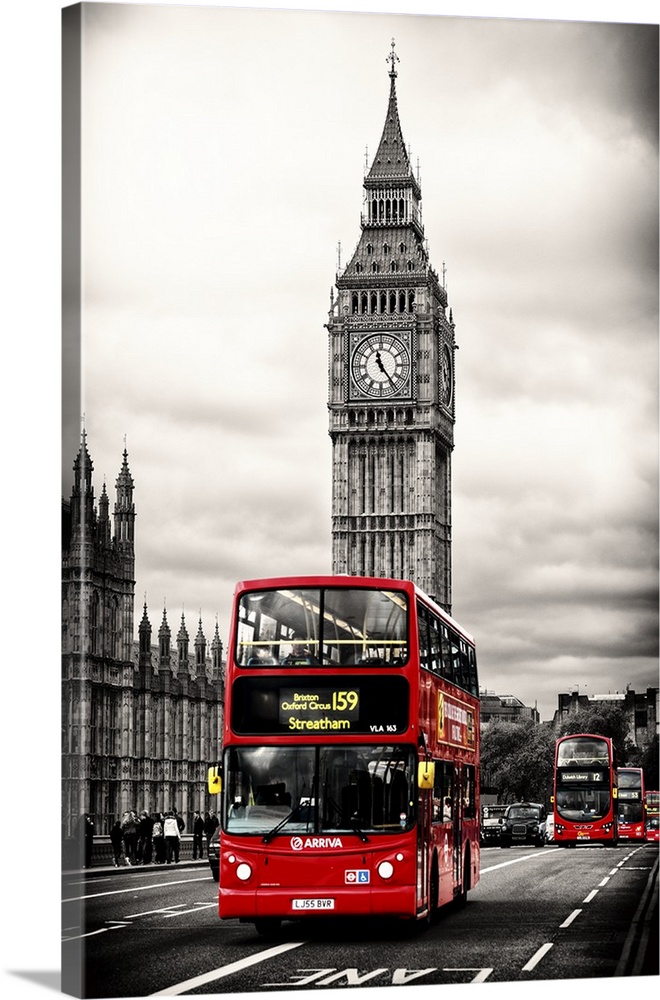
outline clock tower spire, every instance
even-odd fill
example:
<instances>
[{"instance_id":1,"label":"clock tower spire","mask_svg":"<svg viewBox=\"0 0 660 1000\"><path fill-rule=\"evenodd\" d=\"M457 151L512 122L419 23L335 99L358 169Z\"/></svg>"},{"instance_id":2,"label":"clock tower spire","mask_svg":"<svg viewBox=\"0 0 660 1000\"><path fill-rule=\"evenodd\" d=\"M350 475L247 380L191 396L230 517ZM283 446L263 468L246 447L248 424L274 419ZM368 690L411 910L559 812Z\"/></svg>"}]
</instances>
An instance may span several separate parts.
<instances>
[{"instance_id":1,"label":"clock tower spire","mask_svg":"<svg viewBox=\"0 0 660 1000\"><path fill-rule=\"evenodd\" d=\"M337 574L390 576L412 580L447 610L451 611L451 460L454 420L454 323L447 311L447 293L430 262L422 223L420 183L413 173L401 130L396 91L398 58L393 41L388 57L390 88L386 118L378 149L364 181L364 209L358 243L344 270L338 272L327 326L329 337L329 431L332 442L332 571Z\"/></svg>"}]
</instances>

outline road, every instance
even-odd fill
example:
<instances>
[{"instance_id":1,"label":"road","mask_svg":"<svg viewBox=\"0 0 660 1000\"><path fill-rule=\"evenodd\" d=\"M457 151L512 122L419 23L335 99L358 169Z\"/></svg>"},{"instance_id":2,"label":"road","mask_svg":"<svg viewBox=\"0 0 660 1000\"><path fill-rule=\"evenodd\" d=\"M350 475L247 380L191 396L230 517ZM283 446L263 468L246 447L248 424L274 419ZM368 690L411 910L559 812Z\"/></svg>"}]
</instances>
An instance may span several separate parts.
<instances>
[{"instance_id":1,"label":"road","mask_svg":"<svg viewBox=\"0 0 660 1000\"><path fill-rule=\"evenodd\" d=\"M258 938L252 925L218 920L217 887L205 864L194 867L151 868L65 876L63 894L63 968L77 966L84 950L86 970L83 997L123 997L335 989L340 987L426 985L571 979L658 974L657 930L658 846L649 844L639 846L560 848L482 848L481 879L462 908L447 907L428 930L395 923L322 919L285 923L276 942Z\"/></svg>"}]
</instances>

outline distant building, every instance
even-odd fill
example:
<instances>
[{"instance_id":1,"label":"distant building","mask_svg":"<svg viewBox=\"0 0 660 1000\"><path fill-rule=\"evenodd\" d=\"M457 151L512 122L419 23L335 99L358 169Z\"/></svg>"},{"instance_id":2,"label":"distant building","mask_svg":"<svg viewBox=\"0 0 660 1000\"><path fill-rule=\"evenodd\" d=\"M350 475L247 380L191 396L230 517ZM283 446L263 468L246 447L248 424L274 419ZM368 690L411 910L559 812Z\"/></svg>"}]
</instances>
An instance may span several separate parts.
<instances>
[{"instance_id":1,"label":"distant building","mask_svg":"<svg viewBox=\"0 0 660 1000\"><path fill-rule=\"evenodd\" d=\"M105 484L96 506L92 481L93 466L84 432L74 467L74 483L70 500L63 503L62 541L62 838L74 837L82 814L92 814L98 834L108 834L114 820L130 809L152 812L176 808L191 828L193 810L204 811L212 806L206 788L207 765L219 759L224 698L221 642L216 622L215 634L207 649L201 619L191 652L184 616L173 645L165 611L158 633L158 645L152 645L146 601L136 640L134 633L134 486L125 449L116 485L117 497L112 516Z\"/></svg>"},{"instance_id":2,"label":"distant building","mask_svg":"<svg viewBox=\"0 0 660 1000\"><path fill-rule=\"evenodd\" d=\"M585 709L591 708L598 704L621 708L625 711L628 723L628 738L640 749L644 749L652 742L658 731L658 688L648 688L641 694L629 689L622 692L609 692L605 694L587 695L575 691L558 694L558 707L553 719L554 726L561 724L565 719Z\"/></svg>"},{"instance_id":3,"label":"distant building","mask_svg":"<svg viewBox=\"0 0 660 1000\"><path fill-rule=\"evenodd\" d=\"M498 695L493 691L481 689L480 697L481 727L493 722L511 722L515 723L530 720L536 724L540 724L540 715L536 707L532 708L524 705L522 701L513 695Z\"/></svg>"}]
</instances>

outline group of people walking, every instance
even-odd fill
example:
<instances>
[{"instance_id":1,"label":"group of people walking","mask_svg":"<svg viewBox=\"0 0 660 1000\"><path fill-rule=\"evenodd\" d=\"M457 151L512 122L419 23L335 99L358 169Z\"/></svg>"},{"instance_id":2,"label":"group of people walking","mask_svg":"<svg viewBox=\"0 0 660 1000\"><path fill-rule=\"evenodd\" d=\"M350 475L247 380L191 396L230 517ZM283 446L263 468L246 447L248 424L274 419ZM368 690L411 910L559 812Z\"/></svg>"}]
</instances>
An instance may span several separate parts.
<instances>
[{"instance_id":1,"label":"group of people walking","mask_svg":"<svg viewBox=\"0 0 660 1000\"><path fill-rule=\"evenodd\" d=\"M110 832L114 866L119 867L124 861L127 865L170 864L179 862L181 837L186 825L182 816L173 808L166 813L156 812L150 816L144 809L139 815L133 810L126 811L121 820L115 822ZM209 843L220 822L214 812L208 812L202 817L199 811L195 811L193 821L193 860L202 859L204 839Z\"/></svg>"}]
</instances>

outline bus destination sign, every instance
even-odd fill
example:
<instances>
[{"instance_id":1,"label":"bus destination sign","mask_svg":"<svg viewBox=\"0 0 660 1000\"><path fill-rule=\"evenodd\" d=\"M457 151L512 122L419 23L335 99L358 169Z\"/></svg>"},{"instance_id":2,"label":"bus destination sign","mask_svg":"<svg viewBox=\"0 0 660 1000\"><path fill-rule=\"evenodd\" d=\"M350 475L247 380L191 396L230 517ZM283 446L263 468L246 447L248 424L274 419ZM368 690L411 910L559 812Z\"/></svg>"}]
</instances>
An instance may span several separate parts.
<instances>
[{"instance_id":1,"label":"bus destination sign","mask_svg":"<svg viewBox=\"0 0 660 1000\"><path fill-rule=\"evenodd\" d=\"M309 676L283 677L246 676L235 679L231 692L231 725L234 732L244 735L271 735L314 736L350 734L403 734L410 725L409 714L410 694L408 681L400 676L354 675L339 678L326 676L322 678Z\"/></svg>"},{"instance_id":2,"label":"bus destination sign","mask_svg":"<svg viewBox=\"0 0 660 1000\"><path fill-rule=\"evenodd\" d=\"M311 690L305 687L279 689L279 720L290 732L351 731L351 723L359 719L359 709L360 697L359 688L348 688L330 687Z\"/></svg>"},{"instance_id":3,"label":"bus destination sign","mask_svg":"<svg viewBox=\"0 0 660 1000\"><path fill-rule=\"evenodd\" d=\"M604 777L603 772L575 771L570 771L561 769L561 780L566 783L571 782L593 783L602 781Z\"/></svg>"}]
</instances>

